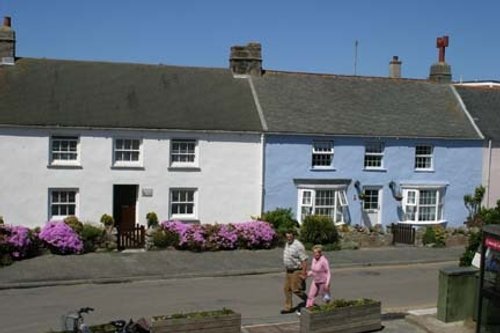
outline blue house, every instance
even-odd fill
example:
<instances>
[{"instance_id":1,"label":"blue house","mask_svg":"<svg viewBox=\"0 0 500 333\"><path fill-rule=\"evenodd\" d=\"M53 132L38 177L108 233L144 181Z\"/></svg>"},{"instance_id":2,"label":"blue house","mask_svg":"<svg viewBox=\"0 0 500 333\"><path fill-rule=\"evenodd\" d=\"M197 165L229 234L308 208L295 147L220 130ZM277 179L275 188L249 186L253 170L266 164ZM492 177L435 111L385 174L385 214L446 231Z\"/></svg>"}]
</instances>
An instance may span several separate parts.
<instances>
[{"instance_id":1,"label":"blue house","mask_svg":"<svg viewBox=\"0 0 500 333\"><path fill-rule=\"evenodd\" d=\"M385 78L282 72L266 70L250 78L258 99L258 105L265 118L264 187L264 211L280 208L292 208L299 222L311 214L329 215L337 224L386 225L394 223L459 226L463 224L468 214L463 202L463 195L471 193L481 182L483 137L471 121L454 87L445 79L423 80L403 79L397 76Z\"/></svg>"}]
</instances>

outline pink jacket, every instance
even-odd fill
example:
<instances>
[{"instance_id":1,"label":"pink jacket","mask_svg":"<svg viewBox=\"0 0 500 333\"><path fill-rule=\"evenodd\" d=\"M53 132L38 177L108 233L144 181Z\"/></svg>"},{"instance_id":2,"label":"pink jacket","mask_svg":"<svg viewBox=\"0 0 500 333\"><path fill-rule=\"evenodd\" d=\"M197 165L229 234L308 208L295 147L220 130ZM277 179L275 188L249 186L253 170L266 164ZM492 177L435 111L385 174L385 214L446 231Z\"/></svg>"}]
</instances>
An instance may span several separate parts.
<instances>
[{"instance_id":1,"label":"pink jacket","mask_svg":"<svg viewBox=\"0 0 500 333\"><path fill-rule=\"evenodd\" d=\"M325 256L322 255L317 261L314 257L311 264L311 268L308 272L308 276L312 276L315 283L325 283L327 286L330 282L331 275L330 270L329 263Z\"/></svg>"}]
</instances>

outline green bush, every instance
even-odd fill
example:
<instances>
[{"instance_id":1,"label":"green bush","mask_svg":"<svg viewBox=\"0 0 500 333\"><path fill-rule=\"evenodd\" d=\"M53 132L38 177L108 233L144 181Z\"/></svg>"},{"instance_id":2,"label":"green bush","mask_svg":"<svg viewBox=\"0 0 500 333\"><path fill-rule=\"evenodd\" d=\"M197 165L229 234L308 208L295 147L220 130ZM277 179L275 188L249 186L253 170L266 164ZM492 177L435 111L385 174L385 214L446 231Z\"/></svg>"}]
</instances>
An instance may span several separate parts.
<instances>
[{"instance_id":1,"label":"green bush","mask_svg":"<svg viewBox=\"0 0 500 333\"><path fill-rule=\"evenodd\" d=\"M69 216L64 219L64 223L71 227L77 234L81 234L81 232L83 228L83 223L79 221L77 217L75 216Z\"/></svg>"},{"instance_id":2,"label":"green bush","mask_svg":"<svg viewBox=\"0 0 500 333\"><path fill-rule=\"evenodd\" d=\"M150 212L146 214L147 226L149 228L153 228L158 226L159 225L159 221L156 213L154 212Z\"/></svg>"},{"instance_id":3,"label":"green bush","mask_svg":"<svg viewBox=\"0 0 500 333\"><path fill-rule=\"evenodd\" d=\"M481 243L481 233L482 232L479 231L475 232L471 232L469 235L468 241L468 245L466 247L465 251L460 258L459 265L460 266L471 266L473 258Z\"/></svg>"},{"instance_id":4,"label":"green bush","mask_svg":"<svg viewBox=\"0 0 500 333\"><path fill-rule=\"evenodd\" d=\"M103 241L104 231L103 227L96 226L88 223L84 223L82 227L82 231L80 232L80 236L84 244L84 253L93 252L99 247L100 247Z\"/></svg>"},{"instance_id":5,"label":"green bush","mask_svg":"<svg viewBox=\"0 0 500 333\"><path fill-rule=\"evenodd\" d=\"M162 229L158 229L152 232L153 245L158 248L166 248L170 246L176 247L178 245L179 241L179 237L176 233L166 230Z\"/></svg>"},{"instance_id":6,"label":"green bush","mask_svg":"<svg viewBox=\"0 0 500 333\"><path fill-rule=\"evenodd\" d=\"M100 222L106 227L110 227L114 225L114 218L111 216L107 214L103 214L100 219Z\"/></svg>"},{"instance_id":7,"label":"green bush","mask_svg":"<svg viewBox=\"0 0 500 333\"><path fill-rule=\"evenodd\" d=\"M291 230L299 228L299 223L294 219L292 209L290 208L286 209L282 208L278 208L271 211L264 212L261 217L257 218L258 220L265 221L271 224L278 235L283 236L287 230Z\"/></svg>"},{"instance_id":8,"label":"green bush","mask_svg":"<svg viewBox=\"0 0 500 333\"><path fill-rule=\"evenodd\" d=\"M426 227L425 231L423 235L422 241L424 245L431 245L434 247L444 247L446 246L445 239L445 230L442 226L438 225L430 227Z\"/></svg>"},{"instance_id":9,"label":"green bush","mask_svg":"<svg viewBox=\"0 0 500 333\"><path fill-rule=\"evenodd\" d=\"M305 243L319 244L323 245L336 243L339 241L339 237L337 229L333 221L330 217L316 215L312 215L305 218L300 229L300 239Z\"/></svg>"}]
</instances>

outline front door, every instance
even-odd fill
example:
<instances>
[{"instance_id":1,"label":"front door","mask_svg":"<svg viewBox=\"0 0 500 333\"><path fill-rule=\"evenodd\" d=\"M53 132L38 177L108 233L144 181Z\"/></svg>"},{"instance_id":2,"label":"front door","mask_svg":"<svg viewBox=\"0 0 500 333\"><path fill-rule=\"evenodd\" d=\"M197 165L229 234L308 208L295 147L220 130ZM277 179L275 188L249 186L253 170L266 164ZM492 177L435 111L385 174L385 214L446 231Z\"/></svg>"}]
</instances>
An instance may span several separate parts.
<instances>
[{"instance_id":1,"label":"front door","mask_svg":"<svg viewBox=\"0 0 500 333\"><path fill-rule=\"evenodd\" d=\"M363 215L364 225L368 227L374 226L380 223L380 197L381 189L373 187L364 187L363 191L364 195L362 207L363 211Z\"/></svg>"},{"instance_id":2,"label":"front door","mask_svg":"<svg viewBox=\"0 0 500 333\"><path fill-rule=\"evenodd\" d=\"M135 227L136 221L136 208L138 185L114 185L114 196L113 213L116 225L119 231L131 230Z\"/></svg>"}]
</instances>

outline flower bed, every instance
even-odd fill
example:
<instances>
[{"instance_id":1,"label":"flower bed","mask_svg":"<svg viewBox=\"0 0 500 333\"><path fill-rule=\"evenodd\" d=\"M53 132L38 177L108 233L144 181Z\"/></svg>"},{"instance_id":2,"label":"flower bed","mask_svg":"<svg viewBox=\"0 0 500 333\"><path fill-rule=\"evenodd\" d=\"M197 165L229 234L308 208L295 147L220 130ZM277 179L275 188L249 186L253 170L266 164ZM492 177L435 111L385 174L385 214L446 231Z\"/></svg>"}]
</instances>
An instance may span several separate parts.
<instances>
[{"instance_id":1,"label":"flower bed","mask_svg":"<svg viewBox=\"0 0 500 333\"><path fill-rule=\"evenodd\" d=\"M354 333L371 331L380 329L382 327L381 322L381 303L377 301L367 299L355 300L347 300L337 299L331 303L310 309L305 309L301 312L300 323L300 333Z\"/></svg>"},{"instance_id":2,"label":"flower bed","mask_svg":"<svg viewBox=\"0 0 500 333\"><path fill-rule=\"evenodd\" d=\"M151 333L164 333L171 332L182 333L193 332L216 333L239 333L241 329L241 314L235 312L229 309L225 309L219 310L187 313L185 314L182 313L165 316L157 316L152 318L151 329Z\"/></svg>"}]
</instances>

